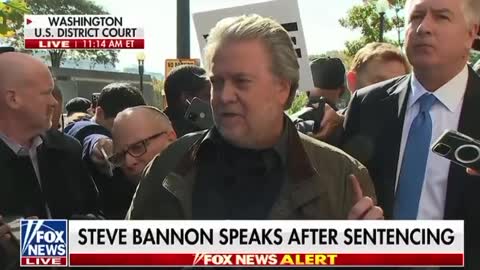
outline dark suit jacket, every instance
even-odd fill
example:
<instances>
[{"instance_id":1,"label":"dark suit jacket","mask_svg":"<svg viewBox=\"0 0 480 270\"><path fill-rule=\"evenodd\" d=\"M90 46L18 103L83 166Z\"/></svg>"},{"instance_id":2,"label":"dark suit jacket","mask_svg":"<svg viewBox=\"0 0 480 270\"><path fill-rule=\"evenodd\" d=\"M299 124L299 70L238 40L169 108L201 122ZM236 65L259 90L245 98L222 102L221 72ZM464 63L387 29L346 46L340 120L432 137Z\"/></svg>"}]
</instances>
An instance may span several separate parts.
<instances>
[{"instance_id":1,"label":"dark suit jacket","mask_svg":"<svg viewBox=\"0 0 480 270\"><path fill-rule=\"evenodd\" d=\"M53 218L64 219L72 218L72 215L99 214L98 201L98 192L91 178L81 160L81 147L78 141L71 137L63 134L55 130L51 130L42 136L43 144L37 149L38 161L42 184L42 190ZM14 204L18 195L13 192L15 180L13 169L9 164L10 159L15 155L7 145L0 141L0 181L2 188L0 188L0 212L3 216L22 215L22 213L12 212L13 209L17 209Z\"/></svg>"},{"instance_id":2,"label":"dark suit jacket","mask_svg":"<svg viewBox=\"0 0 480 270\"><path fill-rule=\"evenodd\" d=\"M384 210L387 219L392 217L396 176L403 125L410 88L411 74L367 87L355 93L349 106L344 126L345 130L343 142L343 147L345 151L355 157L367 167L374 182L379 204ZM465 220L466 261L467 269L480 269L480 182L480 178L468 175L463 167L452 163L449 172L444 219ZM474 138L480 139L480 78L469 68L469 77L459 122L458 131Z\"/></svg>"},{"instance_id":3,"label":"dark suit jacket","mask_svg":"<svg viewBox=\"0 0 480 270\"><path fill-rule=\"evenodd\" d=\"M43 143L37 150L38 162L42 185L42 193L47 203L53 218L58 219L83 218L88 214L93 215L92 218L101 216L98 206L98 193L96 188L81 159L81 153L82 149L78 141L73 138L55 130L50 130L42 137ZM15 174L10 162L15 158L15 154L4 142L0 140L0 214L6 217L19 216L24 216L20 209L18 199L20 196L16 193ZM15 264L19 262L18 253L18 248L13 248L16 244L12 241L11 245L5 243L0 248L0 269L16 269Z\"/></svg>"},{"instance_id":4,"label":"dark suit jacket","mask_svg":"<svg viewBox=\"0 0 480 270\"><path fill-rule=\"evenodd\" d=\"M297 132L293 124L289 121L288 127L287 152L287 183L281 192L269 215L269 219L346 219L348 213L353 205L353 193L351 184L348 177L351 173L356 175L360 181L365 195L375 198L373 187L368 173L363 165L338 149L319 141ZM205 131L186 135L179 139L151 162L145 170L146 176L140 183L133 200L127 219L192 219L192 192L195 181L195 175L196 153L206 133Z\"/></svg>"}]
</instances>

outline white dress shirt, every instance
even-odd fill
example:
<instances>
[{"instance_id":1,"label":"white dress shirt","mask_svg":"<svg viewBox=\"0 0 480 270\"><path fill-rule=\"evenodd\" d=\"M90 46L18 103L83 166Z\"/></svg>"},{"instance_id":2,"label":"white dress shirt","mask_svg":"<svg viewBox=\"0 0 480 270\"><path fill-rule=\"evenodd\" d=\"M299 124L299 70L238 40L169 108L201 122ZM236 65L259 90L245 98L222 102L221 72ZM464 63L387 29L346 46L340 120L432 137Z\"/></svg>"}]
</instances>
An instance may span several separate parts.
<instances>
[{"instance_id":1,"label":"white dress shirt","mask_svg":"<svg viewBox=\"0 0 480 270\"><path fill-rule=\"evenodd\" d=\"M466 65L463 70L452 79L434 92L437 101L430 110L430 114L432 121L432 136L430 145L439 138L442 133L448 129L457 131L464 96L466 89L468 78L468 69ZM450 165L450 161L437 155L430 151L428 155L424 180L420 198L417 219L428 219L432 220L444 218L444 212L446 197L448 177ZM403 156L411 124L418 113L420 104L416 102L422 95L428 92L413 74L411 82L411 91L409 95L403 128L397 171L397 175L396 188L398 185L398 179L402 163Z\"/></svg>"}]
</instances>

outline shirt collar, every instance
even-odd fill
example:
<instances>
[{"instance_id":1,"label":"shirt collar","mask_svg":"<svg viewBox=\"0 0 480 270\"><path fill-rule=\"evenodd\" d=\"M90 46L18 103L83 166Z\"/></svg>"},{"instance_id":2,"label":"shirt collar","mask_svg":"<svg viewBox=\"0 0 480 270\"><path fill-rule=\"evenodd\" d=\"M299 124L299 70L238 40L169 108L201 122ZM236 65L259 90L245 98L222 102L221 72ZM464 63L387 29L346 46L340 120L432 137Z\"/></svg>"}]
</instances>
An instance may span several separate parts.
<instances>
[{"instance_id":1,"label":"shirt collar","mask_svg":"<svg viewBox=\"0 0 480 270\"><path fill-rule=\"evenodd\" d=\"M448 110L452 112L456 110L463 99L464 94L466 90L468 79L468 68L469 67L465 66L460 73L459 73L453 78L434 92L433 94ZM408 103L408 108L412 107L420 97L426 93L429 93L417 79L414 73L412 77L411 84L412 89Z\"/></svg>"},{"instance_id":2,"label":"shirt collar","mask_svg":"<svg viewBox=\"0 0 480 270\"><path fill-rule=\"evenodd\" d=\"M287 148L288 138L288 117L284 115L284 123L283 130L281 136L279 140L272 148L280 157L283 165L287 165L287 152L288 146ZM209 148L210 145L216 147L222 143L226 143L217 129L215 128L210 129L203 139L200 144L200 152L202 148Z\"/></svg>"},{"instance_id":3,"label":"shirt collar","mask_svg":"<svg viewBox=\"0 0 480 270\"><path fill-rule=\"evenodd\" d=\"M0 132L0 139L17 155L29 155L27 154L31 152L31 150L35 149L43 143L43 138L42 140L41 136L36 136L33 140L32 145L28 148L21 145L15 142L4 134Z\"/></svg>"}]
</instances>

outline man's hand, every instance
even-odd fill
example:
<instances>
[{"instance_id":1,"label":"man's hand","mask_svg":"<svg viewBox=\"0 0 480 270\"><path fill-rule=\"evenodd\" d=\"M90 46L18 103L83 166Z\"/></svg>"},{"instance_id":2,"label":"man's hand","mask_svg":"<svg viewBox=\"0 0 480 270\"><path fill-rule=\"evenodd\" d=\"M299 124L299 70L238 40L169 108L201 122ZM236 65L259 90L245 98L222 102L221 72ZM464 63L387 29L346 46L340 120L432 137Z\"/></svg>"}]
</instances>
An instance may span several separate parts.
<instances>
[{"instance_id":1,"label":"man's hand","mask_svg":"<svg viewBox=\"0 0 480 270\"><path fill-rule=\"evenodd\" d=\"M358 180L355 175L350 175L351 180L354 194L354 201L356 202L350 211L347 219L368 219L372 220L375 219L379 220L380 219L384 219L383 210L381 207L375 206L375 202L371 198L367 196L363 196L363 192L360 184Z\"/></svg>"},{"instance_id":2,"label":"man's hand","mask_svg":"<svg viewBox=\"0 0 480 270\"><path fill-rule=\"evenodd\" d=\"M107 158L112 155L113 151L113 143L111 139L107 138L105 138L98 140L98 141L94 146L92 150L91 157L92 162L95 164L98 170L107 175L112 176L113 174L110 164L106 158ZM108 157L105 157L104 152L106 155ZM102 149L103 151L104 153L102 153Z\"/></svg>"},{"instance_id":3,"label":"man's hand","mask_svg":"<svg viewBox=\"0 0 480 270\"><path fill-rule=\"evenodd\" d=\"M5 223L2 216L0 216L0 240L8 240L12 237L11 233L11 229L9 225Z\"/></svg>"},{"instance_id":4,"label":"man's hand","mask_svg":"<svg viewBox=\"0 0 480 270\"><path fill-rule=\"evenodd\" d=\"M467 171L468 174L476 176L480 176L480 171L478 171L468 168Z\"/></svg>"},{"instance_id":5,"label":"man's hand","mask_svg":"<svg viewBox=\"0 0 480 270\"><path fill-rule=\"evenodd\" d=\"M324 113L324 115L320 125L320 128L318 132L313 134L308 134L311 136L319 140L325 141L326 140L330 137L331 137L335 130L343 125L344 120L344 116L342 115L337 114L337 113L332 107L327 104L325 104Z\"/></svg>"}]
</instances>

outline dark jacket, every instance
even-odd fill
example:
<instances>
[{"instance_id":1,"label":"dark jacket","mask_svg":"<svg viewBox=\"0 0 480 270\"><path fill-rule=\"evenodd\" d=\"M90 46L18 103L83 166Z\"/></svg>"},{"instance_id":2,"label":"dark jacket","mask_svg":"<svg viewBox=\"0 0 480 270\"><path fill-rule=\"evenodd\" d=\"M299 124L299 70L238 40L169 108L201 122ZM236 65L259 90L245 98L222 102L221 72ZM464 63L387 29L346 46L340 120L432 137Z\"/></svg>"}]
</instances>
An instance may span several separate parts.
<instances>
[{"instance_id":1,"label":"dark jacket","mask_svg":"<svg viewBox=\"0 0 480 270\"><path fill-rule=\"evenodd\" d=\"M112 137L110 131L94 122L89 120L83 120L74 123L68 130L68 134L79 140L82 145L82 157L99 190L100 200L106 218L111 219L124 219L133 195L135 191L136 185L127 179L127 178L119 168L114 169L112 177L105 174L99 171L91 159L90 156L91 151L99 139L107 137L111 139Z\"/></svg>"},{"instance_id":2,"label":"dark jacket","mask_svg":"<svg viewBox=\"0 0 480 270\"><path fill-rule=\"evenodd\" d=\"M294 124L287 120L288 135L287 144L287 182L284 189L280 193L269 215L269 219L345 219L353 204L352 186L348 176L353 173L359 177L365 195L375 197L372 184L366 169L358 162L338 149L299 133L295 129ZM145 177L140 183L131 205L127 219L192 219L192 191L195 180L195 174L196 152L207 132L203 131L185 136L174 143L148 165L145 171Z\"/></svg>"},{"instance_id":3,"label":"dark jacket","mask_svg":"<svg viewBox=\"0 0 480 270\"><path fill-rule=\"evenodd\" d=\"M42 193L48 205L52 218L61 219L69 219L87 215L89 214L97 217L101 216L98 203L98 192L81 159L81 146L77 140L56 130L50 130L42 137L43 143L37 150L37 154L42 186ZM24 216L19 207L20 202L16 200L21 196L14 190L19 190L16 183L19 180L15 178L16 173L10 164L14 159L16 154L5 144L0 139L0 214L6 217L20 216ZM0 250L0 269L7 269L6 263L5 259L8 246L4 245ZM9 255L17 262L19 261L18 254L14 254L10 249Z\"/></svg>"},{"instance_id":4,"label":"dark jacket","mask_svg":"<svg viewBox=\"0 0 480 270\"><path fill-rule=\"evenodd\" d=\"M410 88L411 74L401 77L377 84L358 91L353 96L347 112L345 123L344 144L344 150L366 165L374 182L379 204L384 210L386 218L392 217L397 169L403 126ZM480 202L478 194L480 187L480 179L467 174L465 168L452 163L449 170L444 218L448 219L465 220L465 245L467 269L480 269ZM479 120L480 112L480 78L469 68L469 76L458 127L458 131L474 138L480 138L480 124Z\"/></svg>"},{"instance_id":5,"label":"dark jacket","mask_svg":"<svg viewBox=\"0 0 480 270\"><path fill-rule=\"evenodd\" d=\"M42 136L43 142L37 150L39 168L42 184L42 190L45 197L53 218L65 219L70 218L74 215L95 214L99 214L98 199L98 193L97 189L84 165L81 161L81 147L77 140L56 130L51 130ZM13 192L16 180L9 162L15 155L7 145L0 141L0 170L2 187L0 190L0 212L3 216L22 215L22 213L13 213L11 209L18 209L14 206L17 195Z\"/></svg>"}]
</instances>

